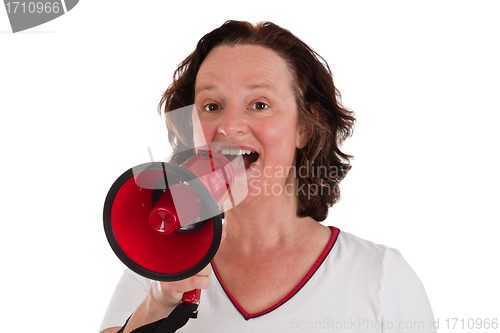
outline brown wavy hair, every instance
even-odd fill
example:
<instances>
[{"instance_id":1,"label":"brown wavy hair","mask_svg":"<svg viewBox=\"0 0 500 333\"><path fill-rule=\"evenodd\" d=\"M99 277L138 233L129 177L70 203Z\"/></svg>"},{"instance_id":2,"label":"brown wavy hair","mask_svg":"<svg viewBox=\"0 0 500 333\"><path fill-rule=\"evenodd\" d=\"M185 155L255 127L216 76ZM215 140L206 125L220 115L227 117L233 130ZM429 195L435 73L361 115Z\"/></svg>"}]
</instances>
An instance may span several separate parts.
<instances>
[{"instance_id":1,"label":"brown wavy hair","mask_svg":"<svg viewBox=\"0 0 500 333\"><path fill-rule=\"evenodd\" d=\"M293 85L298 111L298 122L308 132L308 141L304 148L296 150L295 167L297 173L298 217L311 217L317 221L326 220L329 208L340 199L339 184L351 168L350 163L352 156L341 152L340 147L344 140L351 135L355 121L354 113L342 106L340 93L334 85L332 73L326 61L307 45L290 32L270 22L265 22L254 25L243 21L227 21L220 27L205 35L198 43L195 50L180 64L174 73L173 82L164 93L158 106L158 112L168 112L194 103L196 76L202 63L211 50L217 46L252 45L260 46L273 50L285 60L294 80ZM192 147L192 133L180 133L168 123L169 129L169 141L173 148L172 163L180 164L195 153L186 147ZM300 175L304 167L307 175Z\"/></svg>"}]
</instances>

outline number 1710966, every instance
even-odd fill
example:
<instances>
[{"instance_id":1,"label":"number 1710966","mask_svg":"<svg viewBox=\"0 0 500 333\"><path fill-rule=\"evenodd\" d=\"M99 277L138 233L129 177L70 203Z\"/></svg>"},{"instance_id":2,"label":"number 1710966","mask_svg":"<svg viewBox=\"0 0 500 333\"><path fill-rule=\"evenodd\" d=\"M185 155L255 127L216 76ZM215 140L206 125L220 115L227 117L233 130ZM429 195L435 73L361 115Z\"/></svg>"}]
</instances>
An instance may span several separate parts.
<instances>
[{"instance_id":1,"label":"number 1710966","mask_svg":"<svg viewBox=\"0 0 500 333\"><path fill-rule=\"evenodd\" d=\"M465 328L472 329L498 329L498 318L467 318L469 319L463 318L449 318L445 320L446 324L446 329L467 329Z\"/></svg>"},{"instance_id":2,"label":"number 1710966","mask_svg":"<svg viewBox=\"0 0 500 333\"><path fill-rule=\"evenodd\" d=\"M60 9L59 2L7 2L5 4L8 14L15 13L19 13L24 14L31 13L29 14L40 13L59 13Z\"/></svg>"}]
</instances>

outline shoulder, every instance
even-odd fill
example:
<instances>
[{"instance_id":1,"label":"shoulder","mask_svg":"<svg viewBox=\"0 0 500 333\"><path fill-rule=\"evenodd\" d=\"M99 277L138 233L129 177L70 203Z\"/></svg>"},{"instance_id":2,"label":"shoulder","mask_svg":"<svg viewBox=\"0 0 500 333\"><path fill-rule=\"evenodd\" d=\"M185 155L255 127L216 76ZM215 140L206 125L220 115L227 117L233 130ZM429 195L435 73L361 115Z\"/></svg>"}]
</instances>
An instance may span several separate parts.
<instances>
[{"instance_id":1,"label":"shoulder","mask_svg":"<svg viewBox=\"0 0 500 333\"><path fill-rule=\"evenodd\" d=\"M357 268L362 271L371 271L371 276L376 271L380 281L385 280L407 280L411 277L416 277L415 273L403 257L399 250L364 239L344 231L340 231L334 249L333 258L353 268Z\"/></svg>"},{"instance_id":2,"label":"shoulder","mask_svg":"<svg viewBox=\"0 0 500 333\"><path fill-rule=\"evenodd\" d=\"M337 247L341 255L346 257L346 259L352 263L363 263L365 267L376 266L381 270L381 279L386 280L402 280L407 281L416 277L416 275L399 250L367 240L361 238L347 232L342 231L339 234Z\"/></svg>"},{"instance_id":3,"label":"shoulder","mask_svg":"<svg viewBox=\"0 0 500 333\"><path fill-rule=\"evenodd\" d=\"M399 322L407 322L418 323L419 327L408 328L405 332L412 332L421 329L425 332L436 332L429 324L434 320L430 304L422 282L398 250L372 242L343 231L339 233L335 251L332 252L332 263L336 264L334 268L342 270L343 274L350 276L349 281L355 275L356 286L351 289L365 290L364 298L368 297L377 305L379 318L383 322L396 326ZM398 329L393 331L400 332Z\"/></svg>"},{"instance_id":4,"label":"shoulder","mask_svg":"<svg viewBox=\"0 0 500 333\"><path fill-rule=\"evenodd\" d=\"M328 288L329 292L335 294L346 302L351 302L355 299L356 307L361 308L370 304L379 304L380 287L384 274L384 261L388 247L361 238L344 231L339 231L335 241L326 258L319 269L316 283L324 287ZM336 228L332 228L335 235ZM374 311L367 308L366 311Z\"/></svg>"},{"instance_id":5,"label":"shoulder","mask_svg":"<svg viewBox=\"0 0 500 333\"><path fill-rule=\"evenodd\" d=\"M374 269L377 268L382 268L385 258L387 252L394 250L385 246L356 236L350 233L344 231L340 231L333 249L333 257L337 260L347 264L350 266L367 269L370 268Z\"/></svg>"},{"instance_id":6,"label":"shoulder","mask_svg":"<svg viewBox=\"0 0 500 333\"><path fill-rule=\"evenodd\" d=\"M99 330L100 332L108 328L115 327L121 327L146 296L152 281L137 274L126 267L114 291L103 319Z\"/></svg>"},{"instance_id":7,"label":"shoulder","mask_svg":"<svg viewBox=\"0 0 500 333\"><path fill-rule=\"evenodd\" d=\"M339 231L339 235L338 240L342 245L341 246L349 248L351 250L356 250L364 252L376 253L377 255L383 254L388 247L384 245L378 244L372 241L361 238L350 233L342 230L343 231Z\"/></svg>"},{"instance_id":8,"label":"shoulder","mask_svg":"<svg viewBox=\"0 0 500 333\"><path fill-rule=\"evenodd\" d=\"M343 277L351 284L357 284L356 288L368 288L371 294L376 295L382 301L386 298L391 298L395 292L402 291L404 289L413 290L422 289L420 280L398 250L356 236L350 233L344 231L340 231L336 241L330 252L328 259L326 261L325 271L331 274L339 275ZM355 282L351 279L354 275L356 277Z\"/></svg>"}]
</instances>

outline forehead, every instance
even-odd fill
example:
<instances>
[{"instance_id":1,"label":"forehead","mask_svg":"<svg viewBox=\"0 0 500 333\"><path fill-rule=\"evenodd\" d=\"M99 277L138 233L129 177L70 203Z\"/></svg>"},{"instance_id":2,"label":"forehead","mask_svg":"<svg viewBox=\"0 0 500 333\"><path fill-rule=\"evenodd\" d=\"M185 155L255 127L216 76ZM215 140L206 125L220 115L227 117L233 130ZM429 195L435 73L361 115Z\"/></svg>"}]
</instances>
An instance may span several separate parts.
<instances>
[{"instance_id":1,"label":"forehead","mask_svg":"<svg viewBox=\"0 0 500 333\"><path fill-rule=\"evenodd\" d=\"M207 56L200 67L196 80L196 91L207 88L222 87L229 84L233 86L243 86L247 87L264 86L279 91L284 89L288 90L292 88L292 76L285 60L272 50L261 46L251 45L224 46L215 47Z\"/></svg>"}]
</instances>

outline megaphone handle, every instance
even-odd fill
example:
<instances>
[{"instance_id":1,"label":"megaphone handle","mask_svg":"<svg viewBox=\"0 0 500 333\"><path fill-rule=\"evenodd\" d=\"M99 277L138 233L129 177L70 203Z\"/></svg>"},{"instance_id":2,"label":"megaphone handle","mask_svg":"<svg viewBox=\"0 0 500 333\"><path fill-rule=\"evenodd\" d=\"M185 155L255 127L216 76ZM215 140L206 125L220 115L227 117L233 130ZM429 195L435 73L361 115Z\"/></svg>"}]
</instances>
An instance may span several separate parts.
<instances>
[{"instance_id":1,"label":"megaphone handle","mask_svg":"<svg viewBox=\"0 0 500 333\"><path fill-rule=\"evenodd\" d=\"M199 289L195 289L188 292L185 292L183 295L183 300L182 300L184 303L197 304L199 303L201 294L201 290Z\"/></svg>"}]
</instances>

